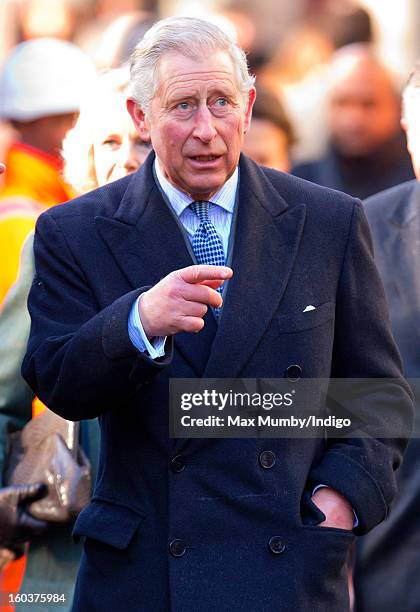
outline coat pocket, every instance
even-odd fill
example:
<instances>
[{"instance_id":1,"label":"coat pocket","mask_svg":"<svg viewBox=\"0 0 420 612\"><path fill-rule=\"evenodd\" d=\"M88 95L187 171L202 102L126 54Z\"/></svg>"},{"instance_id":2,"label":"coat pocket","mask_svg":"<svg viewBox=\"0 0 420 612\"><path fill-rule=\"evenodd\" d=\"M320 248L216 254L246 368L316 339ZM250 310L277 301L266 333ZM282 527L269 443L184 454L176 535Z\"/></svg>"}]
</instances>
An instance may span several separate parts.
<instances>
[{"instance_id":1,"label":"coat pocket","mask_svg":"<svg viewBox=\"0 0 420 612\"><path fill-rule=\"evenodd\" d=\"M72 533L73 538L77 543L83 535L88 537L122 550L127 548L140 524L144 521L145 516L138 511L117 502L112 502L104 499L94 498L88 506L79 514Z\"/></svg>"},{"instance_id":2,"label":"coat pocket","mask_svg":"<svg viewBox=\"0 0 420 612\"><path fill-rule=\"evenodd\" d=\"M323 522L326 518L325 514L315 505L311 498L311 491L305 490L302 497L301 502L301 516L302 524L305 525L316 526Z\"/></svg>"},{"instance_id":3,"label":"coat pocket","mask_svg":"<svg viewBox=\"0 0 420 612\"><path fill-rule=\"evenodd\" d=\"M293 333L312 329L320 326L330 321L334 318L335 306L333 302L326 302L312 310L305 312L296 312L298 313L280 315L276 317L276 324L281 333Z\"/></svg>"}]
</instances>

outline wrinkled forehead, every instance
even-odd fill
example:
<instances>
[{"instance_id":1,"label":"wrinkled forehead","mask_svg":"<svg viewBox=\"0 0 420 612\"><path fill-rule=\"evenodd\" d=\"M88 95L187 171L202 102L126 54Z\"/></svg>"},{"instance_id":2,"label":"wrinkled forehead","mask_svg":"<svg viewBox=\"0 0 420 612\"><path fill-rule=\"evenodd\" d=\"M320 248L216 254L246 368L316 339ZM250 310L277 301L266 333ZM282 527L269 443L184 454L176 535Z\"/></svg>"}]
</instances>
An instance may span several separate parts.
<instances>
[{"instance_id":1,"label":"wrinkled forehead","mask_svg":"<svg viewBox=\"0 0 420 612\"><path fill-rule=\"evenodd\" d=\"M194 93L195 90L200 89L205 85L209 86L218 84L231 89L236 92L239 90L236 74L232 59L226 51L220 50L210 51L208 56L199 57L191 57L175 52L168 52L162 56L157 66L156 75L157 81L155 95L164 95L176 90Z\"/></svg>"}]
</instances>

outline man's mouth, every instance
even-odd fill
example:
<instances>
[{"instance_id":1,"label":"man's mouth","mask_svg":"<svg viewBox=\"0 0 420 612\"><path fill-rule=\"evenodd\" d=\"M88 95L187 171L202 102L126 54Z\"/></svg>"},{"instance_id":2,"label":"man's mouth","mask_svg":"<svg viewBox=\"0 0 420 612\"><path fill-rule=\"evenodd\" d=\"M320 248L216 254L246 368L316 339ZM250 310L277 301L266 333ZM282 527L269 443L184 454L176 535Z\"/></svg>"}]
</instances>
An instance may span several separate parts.
<instances>
[{"instance_id":1,"label":"man's mouth","mask_svg":"<svg viewBox=\"0 0 420 612\"><path fill-rule=\"evenodd\" d=\"M202 155L198 156L193 156L190 158L196 161L205 162L207 162L212 161L217 159L221 156L215 155Z\"/></svg>"}]
</instances>

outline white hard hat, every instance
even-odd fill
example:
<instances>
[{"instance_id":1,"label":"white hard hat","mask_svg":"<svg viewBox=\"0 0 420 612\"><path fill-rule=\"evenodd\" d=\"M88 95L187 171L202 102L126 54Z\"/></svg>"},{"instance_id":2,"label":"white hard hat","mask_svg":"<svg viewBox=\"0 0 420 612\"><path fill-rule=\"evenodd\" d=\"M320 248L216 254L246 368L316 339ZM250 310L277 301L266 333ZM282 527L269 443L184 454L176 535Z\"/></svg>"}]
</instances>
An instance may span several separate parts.
<instances>
[{"instance_id":1,"label":"white hard hat","mask_svg":"<svg viewBox=\"0 0 420 612\"><path fill-rule=\"evenodd\" d=\"M17 45L6 59L0 74L0 117L20 121L29 121L43 117L79 111L82 98L95 75L95 69L90 59L77 47L70 43L50 38L38 38Z\"/></svg>"}]
</instances>

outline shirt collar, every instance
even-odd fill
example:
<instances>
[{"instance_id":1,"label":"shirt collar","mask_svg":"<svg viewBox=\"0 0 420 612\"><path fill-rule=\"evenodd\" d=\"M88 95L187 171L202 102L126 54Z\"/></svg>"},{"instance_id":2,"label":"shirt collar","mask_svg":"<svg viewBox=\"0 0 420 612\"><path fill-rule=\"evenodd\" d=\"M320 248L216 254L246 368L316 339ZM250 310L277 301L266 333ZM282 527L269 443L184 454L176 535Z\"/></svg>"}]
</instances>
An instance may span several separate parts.
<instances>
[{"instance_id":1,"label":"shirt collar","mask_svg":"<svg viewBox=\"0 0 420 612\"><path fill-rule=\"evenodd\" d=\"M189 196L172 185L166 178L161 170L157 157L155 157L154 165L157 179L163 191L167 197L176 215L179 217L182 213L194 200ZM233 213L235 202L239 178L239 171L237 166L235 171L217 193L211 198L211 202L223 208L226 212Z\"/></svg>"}]
</instances>

